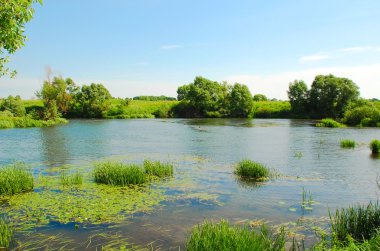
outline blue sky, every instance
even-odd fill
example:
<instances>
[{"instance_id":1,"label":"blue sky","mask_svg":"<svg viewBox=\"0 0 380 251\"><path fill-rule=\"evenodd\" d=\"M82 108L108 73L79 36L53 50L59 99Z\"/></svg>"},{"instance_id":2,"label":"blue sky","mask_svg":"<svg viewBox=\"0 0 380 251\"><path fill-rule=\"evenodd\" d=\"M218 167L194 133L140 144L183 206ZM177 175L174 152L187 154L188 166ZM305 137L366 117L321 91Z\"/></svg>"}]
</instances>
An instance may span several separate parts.
<instances>
[{"instance_id":1,"label":"blue sky","mask_svg":"<svg viewBox=\"0 0 380 251\"><path fill-rule=\"evenodd\" d=\"M287 84L295 79L303 79L310 84L315 75L332 73L338 76L351 78L360 86L363 97L380 97L380 0L327 0L249 1L153 0L45 0L43 6L37 6L34 18L26 27L28 39L26 46L13 55L10 66L18 70L16 79L0 78L0 96L19 94L29 99L40 87L46 76L45 68L50 66L54 74L72 78L77 84L102 83L117 97L132 97L138 95L165 95L176 96L177 86L189 83L198 75L218 81L241 82L248 85L252 93L263 93L272 98L286 99Z\"/></svg>"}]
</instances>

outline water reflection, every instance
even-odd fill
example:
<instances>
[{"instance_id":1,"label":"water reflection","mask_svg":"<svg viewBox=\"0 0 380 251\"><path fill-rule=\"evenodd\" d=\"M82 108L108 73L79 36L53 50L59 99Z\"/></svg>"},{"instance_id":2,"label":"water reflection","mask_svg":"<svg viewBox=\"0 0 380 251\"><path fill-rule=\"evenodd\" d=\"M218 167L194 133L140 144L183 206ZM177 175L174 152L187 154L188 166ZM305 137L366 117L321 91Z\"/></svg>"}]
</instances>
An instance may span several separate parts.
<instances>
[{"instance_id":1,"label":"water reflection","mask_svg":"<svg viewBox=\"0 0 380 251\"><path fill-rule=\"evenodd\" d=\"M41 128L40 135L41 135L42 147L44 159L45 164L50 167L62 165L66 164L70 157L70 152L68 148L68 140L66 136L62 131L62 127L49 127L47 128Z\"/></svg>"}]
</instances>

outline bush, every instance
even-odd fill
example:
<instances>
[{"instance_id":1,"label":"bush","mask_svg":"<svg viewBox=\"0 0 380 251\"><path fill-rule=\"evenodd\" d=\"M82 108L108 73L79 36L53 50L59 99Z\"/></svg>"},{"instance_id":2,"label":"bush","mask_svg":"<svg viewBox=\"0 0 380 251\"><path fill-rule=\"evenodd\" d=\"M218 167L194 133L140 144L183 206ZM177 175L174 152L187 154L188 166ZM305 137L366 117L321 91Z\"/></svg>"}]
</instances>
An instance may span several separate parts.
<instances>
[{"instance_id":1,"label":"bush","mask_svg":"<svg viewBox=\"0 0 380 251\"><path fill-rule=\"evenodd\" d=\"M228 222L223 220L219 223L204 222L202 225L199 225L192 230L191 234L188 238L186 244L186 249L190 251L202 251L206 250L231 251L239 250L240 251L263 250L269 250L273 251L285 249L285 233L282 231L276 236L270 233L268 229L263 225L259 233L257 233L249 229L247 226L243 227L238 227L230 226Z\"/></svg>"},{"instance_id":2,"label":"bush","mask_svg":"<svg viewBox=\"0 0 380 251\"><path fill-rule=\"evenodd\" d=\"M13 195L18 193L27 192L33 190L34 185L34 181L33 176L31 172L27 170L26 165L22 163L16 163L11 165L0 167L0 195Z\"/></svg>"},{"instance_id":3,"label":"bush","mask_svg":"<svg viewBox=\"0 0 380 251\"><path fill-rule=\"evenodd\" d=\"M144 166L145 172L149 175L151 175L156 176L161 178L164 177L169 177L173 176L173 165L169 163L162 163L158 161L154 162L147 160L144 161Z\"/></svg>"},{"instance_id":4,"label":"bush","mask_svg":"<svg viewBox=\"0 0 380 251\"><path fill-rule=\"evenodd\" d=\"M343 148L355 148L356 144L356 142L352 140L345 139L340 141L340 146Z\"/></svg>"},{"instance_id":5,"label":"bush","mask_svg":"<svg viewBox=\"0 0 380 251\"><path fill-rule=\"evenodd\" d=\"M332 119L328 119L330 118L326 119L322 119L319 123L316 124L317 127L323 127L336 128L340 128L345 127L345 125L338 122Z\"/></svg>"},{"instance_id":6,"label":"bush","mask_svg":"<svg viewBox=\"0 0 380 251\"><path fill-rule=\"evenodd\" d=\"M0 250L7 249L9 246L13 238L13 229L6 220L2 217L0 217Z\"/></svg>"},{"instance_id":7,"label":"bush","mask_svg":"<svg viewBox=\"0 0 380 251\"><path fill-rule=\"evenodd\" d=\"M244 160L240 162L239 162L235 170L235 174L236 174L244 178L247 178L255 180L263 180L270 177L270 170L262 164L248 160Z\"/></svg>"},{"instance_id":8,"label":"bush","mask_svg":"<svg viewBox=\"0 0 380 251\"><path fill-rule=\"evenodd\" d=\"M147 180L146 173L140 166L132 164L126 164L119 162L105 162L96 164L94 172L94 178L96 183L101 183L116 186L122 186L144 184Z\"/></svg>"},{"instance_id":9,"label":"bush","mask_svg":"<svg viewBox=\"0 0 380 251\"><path fill-rule=\"evenodd\" d=\"M370 148L373 154L376 154L380 153L380 140L373 140L372 142L371 140L370 147Z\"/></svg>"}]
</instances>

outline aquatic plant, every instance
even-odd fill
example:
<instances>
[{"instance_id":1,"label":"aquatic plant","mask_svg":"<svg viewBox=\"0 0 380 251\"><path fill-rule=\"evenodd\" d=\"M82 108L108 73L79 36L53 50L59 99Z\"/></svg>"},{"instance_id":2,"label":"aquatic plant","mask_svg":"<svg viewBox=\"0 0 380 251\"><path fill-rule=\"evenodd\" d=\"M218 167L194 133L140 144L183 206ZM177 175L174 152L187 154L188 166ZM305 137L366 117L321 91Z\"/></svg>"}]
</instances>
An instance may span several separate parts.
<instances>
[{"instance_id":1,"label":"aquatic plant","mask_svg":"<svg viewBox=\"0 0 380 251\"><path fill-rule=\"evenodd\" d=\"M145 160L143 165L146 173L149 175L156 176L160 178L173 176L173 165L169 163L162 163L158 161L155 161Z\"/></svg>"},{"instance_id":2,"label":"aquatic plant","mask_svg":"<svg viewBox=\"0 0 380 251\"><path fill-rule=\"evenodd\" d=\"M64 186L77 186L82 184L83 182L83 176L81 173L77 172L76 172L72 174L68 174L64 171L62 171L61 174L60 179L61 177L61 184Z\"/></svg>"},{"instance_id":3,"label":"aquatic plant","mask_svg":"<svg viewBox=\"0 0 380 251\"><path fill-rule=\"evenodd\" d=\"M372 142L371 140L370 147L370 148L373 154L376 154L380 153L380 140L373 140Z\"/></svg>"},{"instance_id":4,"label":"aquatic plant","mask_svg":"<svg viewBox=\"0 0 380 251\"><path fill-rule=\"evenodd\" d=\"M369 240L375 236L380 226L380 207L378 203L370 203L367 205L360 205L352 207L345 209L336 210L335 215L330 214L331 228L332 235L335 242L341 242L343 243L347 242L349 236L354 239L353 240L361 242Z\"/></svg>"},{"instance_id":5,"label":"aquatic plant","mask_svg":"<svg viewBox=\"0 0 380 251\"><path fill-rule=\"evenodd\" d=\"M341 148L355 148L356 144L356 142L354 140L344 139L340 141L340 144Z\"/></svg>"},{"instance_id":6,"label":"aquatic plant","mask_svg":"<svg viewBox=\"0 0 380 251\"><path fill-rule=\"evenodd\" d=\"M316 127L323 127L336 128L340 128L345 127L345 125L338 122L332 119L328 118L326 119L322 119L318 124L317 122Z\"/></svg>"},{"instance_id":7,"label":"aquatic plant","mask_svg":"<svg viewBox=\"0 0 380 251\"><path fill-rule=\"evenodd\" d=\"M236 174L244 178L249 178L255 180L263 180L268 178L271 174L270 170L267 167L260 163L249 160L241 160L237 165L235 169L235 174Z\"/></svg>"},{"instance_id":8,"label":"aquatic plant","mask_svg":"<svg viewBox=\"0 0 380 251\"><path fill-rule=\"evenodd\" d=\"M195 227L192 231L186 242L186 249L190 251L216 250L223 251L232 251L237 250L241 251L262 250L284 250L285 242L285 234L283 230L276 235L272 234L264 224L261 228L260 231L256 232L246 226L240 227L236 226L232 226L225 220L220 221L222 222L216 223L206 221L202 224Z\"/></svg>"},{"instance_id":9,"label":"aquatic plant","mask_svg":"<svg viewBox=\"0 0 380 251\"><path fill-rule=\"evenodd\" d=\"M312 206L315 202L313 199L312 195L310 191L306 191L303 186L302 191L302 198L301 207L306 210L311 211L313 209Z\"/></svg>"},{"instance_id":10,"label":"aquatic plant","mask_svg":"<svg viewBox=\"0 0 380 251\"><path fill-rule=\"evenodd\" d=\"M7 220L2 217L0 217L0 250L8 248L13 238L13 229L11 225L9 224Z\"/></svg>"},{"instance_id":11,"label":"aquatic plant","mask_svg":"<svg viewBox=\"0 0 380 251\"><path fill-rule=\"evenodd\" d=\"M17 162L11 165L0 167L0 195L13 195L18 193L27 192L33 190L34 183L33 174L29 171L24 163Z\"/></svg>"},{"instance_id":12,"label":"aquatic plant","mask_svg":"<svg viewBox=\"0 0 380 251\"><path fill-rule=\"evenodd\" d=\"M147 176L144 170L140 166L133 164L126 164L119 162L104 162L95 164L94 175L94 179L96 183L100 183L105 184L117 186L135 185L142 184L147 182Z\"/></svg>"}]
</instances>

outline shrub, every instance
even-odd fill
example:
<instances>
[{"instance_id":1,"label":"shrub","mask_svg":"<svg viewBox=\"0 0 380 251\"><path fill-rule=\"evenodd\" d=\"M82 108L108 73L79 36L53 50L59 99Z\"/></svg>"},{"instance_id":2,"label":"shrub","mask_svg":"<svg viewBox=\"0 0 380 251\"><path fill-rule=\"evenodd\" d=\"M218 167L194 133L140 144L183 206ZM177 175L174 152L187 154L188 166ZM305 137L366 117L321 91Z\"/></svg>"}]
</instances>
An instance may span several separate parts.
<instances>
[{"instance_id":1,"label":"shrub","mask_svg":"<svg viewBox=\"0 0 380 251\"><path fill-rule=\"evenodd\" d=\"M322 119L319 123L316 124L317 127L321 127L338 128L345 127L345 125L338 122L332 119L328 119L330 118L326 119Z\"/></svg>"},{"instance_id":2,"label":"shrub","mask_svg":"<svg viewBox=\"0 0 380 251\"><path fill-rule=\"evenodd\" d=\"M0 217L0 250L7 249L9 246L13 238L13 229L6 220L2 217Z\"/></svg>"},{"instance_id":3,"label":"shrub","mask_svg":"<svg viewBox=\"0 0 380 251\"><path fill-rule=\"evenodd\" d=\"M147 181L146 174L140 166L132 164L126 164L119 162L104 162L96 164L94 172L94 176L95 182L100 183L107 184L115 186L121 186L142 184Z\"/></svg>"},{"instance_id":4,"label":"shrub","mask_svg":"<svg viewBox=\"0 0 380 251\"><path fill-rule=\"evenodd\" d=\"M31 172L27 170L25 164L21 163L15 163L15 164L7 166L0 167L0 195L13 195L18 193L27 192L33 190L34 185L34 181L33 176Z\"/></svg>"},{"instance_id":5,"label":"shrub","mask_svg":"<svg viewBox=\"0 0 380 251\"><path fill-rule=\"evenodd\" d=\"M356 144L356 142L352 140L345 139L340 141L340 146L343 148L355 148Z\"/></svg>"},{"instance_id":6,"label":"shrub","mask_svg":"<svg viewBox=\"0 0 380 251\"><path fill-rule=\"evenodd\" d=\"M246 226L242 227L238 227L230 226L228 222L223 220L219 223L204 222L202 225L199 225L193 229L186 243L186 249L190 251L202 251L206 250L231 251L240 250L238 251L265 250L284 250L285 246L285 233L282 231L276 236L271 233L265 226L262 226L261 230L257 233L250 229Z\"/></svg>"},{"instance_id":7,"label":"shrub","mask_svg":"<svg viewBox=\"0 0 380 251\"><path fill-rule=\"evenodd\" d=\"M144 162L144 166L145 172L149 175L151 175L156 176L161 178L164 177L169 177L173 176L173 165L169 163L162 163L158 161L154 162L153 161L145 160Z\"/></svg>"},{"instance_id":8,"label":"shrub","mask_svg":"<svg viewBox=\"0 0 380 251\"><path fill-rule=\"evenodd\" d=\"M247 178L255 180L262 180L268 178L270 175L270 170L262 164L248 160L243 160L238 163L234 173L244 178Z\"/></svg>"},{"instance_id":9,"label":"shrub","mask_svg":"<svg viewBox=\"0 0 380 251\"><path fill-rule=\"evenodd\" d=\"M376 154L380 153L380 140L373 140L372 142L371 140L370 147L370 148L373 154Z\"/></svg>"}]
</instances>

